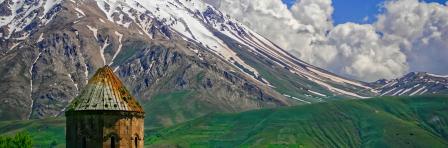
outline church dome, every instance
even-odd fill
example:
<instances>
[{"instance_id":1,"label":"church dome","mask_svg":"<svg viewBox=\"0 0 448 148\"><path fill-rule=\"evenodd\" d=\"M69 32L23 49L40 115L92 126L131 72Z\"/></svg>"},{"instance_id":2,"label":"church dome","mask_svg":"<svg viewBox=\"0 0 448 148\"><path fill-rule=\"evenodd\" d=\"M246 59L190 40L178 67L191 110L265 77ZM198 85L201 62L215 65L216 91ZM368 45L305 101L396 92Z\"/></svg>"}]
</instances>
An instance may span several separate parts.
<instances>
[{"instance_id":1,"label":"church dome","mask_svg":"<svg viewBox=\"0 0 448 148\"><path fill-rule=\"evenodd\" d=\"M112 70L108 65L104 67L99 69L95 74L89 81L79 96L74 99L71 103L67 109L68 112L77 111L118 111L139 112L143 113L144 112L142 108L135 98L132 96Z\"/></svg>"}]
</instances>

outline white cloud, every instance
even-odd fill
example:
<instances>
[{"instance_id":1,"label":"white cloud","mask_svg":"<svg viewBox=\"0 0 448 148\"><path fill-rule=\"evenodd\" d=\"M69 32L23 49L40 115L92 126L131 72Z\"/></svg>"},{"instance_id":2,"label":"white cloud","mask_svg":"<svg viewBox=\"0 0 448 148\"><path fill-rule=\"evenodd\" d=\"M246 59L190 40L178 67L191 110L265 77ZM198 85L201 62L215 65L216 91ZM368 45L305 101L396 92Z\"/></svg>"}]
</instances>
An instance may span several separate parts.
<instances>
[{"instance_id":1,"label":"white cloud","mask_svg":"<svg viewBox=\"0 0 448 148\"><path fill-rule=\"evenodd\" d=\"M363 19L363 22L365 22L369 21L369 17L367 16L366 15Z\"/></svg>"},{"instance_id":2,"label":"white cloud","mask_svg":"<svg viewBox=\"0 0 448 148\"><path fill-rule=\"evenodd\" d=\"M401 0L397 1L390 1L385 4L386 13L379 15L378 20L375 24L377 30L383 33L387 41L391 43L398 43L401 49L407 56L411 71L427 71L442 74L448 74L448 68L443 68L445 64L448 64L448 8L447 4L443 5L436 3L426 3L415 0Z\"/></svg>"},{"instance_id":3,"label":"white cloud","mask_svg":"<svg viewBox=\"0 0 448 148\"><path fill-rule=\"evenodd\" d=\"M315 50L316 45L326 41L325 32L332 28L331 17L332 9L330 0L325 0L313 1L305 0L302 2L308 6L300 6L296 4L292 8L294 12L290 11L280 0L222 0L218 3L211 3L215 6L219 6L219 9L240 21L241 23L245 24L255 31L266 37L299 58L306 61L319 66L325 66L327 62L336 54L324 54ZM319 48L328 52L335 52L324 46L319 46ZM303 12L308 15L298 15ZM307 9L298 9L302 7ZM314 10L319 8L319 11Z\"/></svg>"},{"instance_id":4,"label":"white cloud","mask_svg":"<svg viewBox=\"0 0 448 148\"><path fill-rule=\"evenodd\" d=\"M373 24L362 25L351 23L341 24L336 26L332 26L332 17L333 9L331 0L299 0L289 9L279 0L207 0L224 12L239 20L257 32L263 35L302 60L343 75L367 81L383 78L391 78L398 77L409 71L426 71L447 74L448 68L441 68L440 64L448 64L448 40L448 6L434 3L429 4L415 0L397 0L389 1L384 4L385 13L378 16L378 21Z\"/></svg>"},{"instance_id":5,"label":"white cloud","mask_svg":"<svg viewBox=\"0 0 448 148\"><path fill-rule=\"evenodd\" d=\"M291 7L291 11L295 19L306 25L311 25L318 31L322 33L326 33L324 32L332 28L331 16L333 12L333 9L331 0L299 0L298 2Z\"/></svg>"},{"instance_id":6,"label":"white cloud","mask_svg":"<svg viewBox=\"0 0 448 148\"><path fill-rule=\"evenodd\" d=\"M405 70L407 72L406 57L400 50L397 44L386 44L378 33L375 32L375 28L371 25L366 24L362 25L351 23L347 23L336 26L328 35L328 43L338 51L338 55L326 66L331 70L341 74L360 79L369 81L373 81L379 78L393 78L394 76L401 75Z\"/></svg>"}]
</instances>

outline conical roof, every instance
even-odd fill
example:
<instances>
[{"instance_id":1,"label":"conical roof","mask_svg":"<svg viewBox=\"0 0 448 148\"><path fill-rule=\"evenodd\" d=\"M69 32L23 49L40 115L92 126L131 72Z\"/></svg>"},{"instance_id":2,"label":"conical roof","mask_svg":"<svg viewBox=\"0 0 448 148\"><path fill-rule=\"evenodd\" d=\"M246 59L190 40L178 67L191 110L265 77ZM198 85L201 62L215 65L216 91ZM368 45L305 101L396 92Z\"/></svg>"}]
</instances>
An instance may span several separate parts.
<instances>
[{"instance_id":1,"label":"conical roof","mask_svg":"<svg viewBox=\"0 0 448 148\"><path fill-rule=\"evenodd\" d=\"M99 69L94 76L90 79L88 83L79 96L74 99L68 108L67 111L124 111L139 112L143 112L143 109L137 101L129 92L122 83L109 66L104 67Z\"/></svg>"}]
</instances>

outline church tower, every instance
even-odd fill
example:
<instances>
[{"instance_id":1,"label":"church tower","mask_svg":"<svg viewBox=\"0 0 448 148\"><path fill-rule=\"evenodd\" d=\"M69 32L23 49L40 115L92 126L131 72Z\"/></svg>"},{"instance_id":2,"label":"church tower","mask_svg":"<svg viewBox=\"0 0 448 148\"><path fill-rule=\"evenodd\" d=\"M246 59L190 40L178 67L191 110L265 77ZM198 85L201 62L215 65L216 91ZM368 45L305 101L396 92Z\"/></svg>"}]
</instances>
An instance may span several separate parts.
<instances>
[{"instance_id":1,"label":"church tower","mask_svg":"<svg viewBox=\"0 0 448 148\"><path fill-rule=\"evenodd\" d=\"M65 112L66 118L66 148L143 148L144 144L144 112L141 106L125 87L109 66L106 66L99 69L78 97L73 100Z\"/></svg>"}]
</instances>

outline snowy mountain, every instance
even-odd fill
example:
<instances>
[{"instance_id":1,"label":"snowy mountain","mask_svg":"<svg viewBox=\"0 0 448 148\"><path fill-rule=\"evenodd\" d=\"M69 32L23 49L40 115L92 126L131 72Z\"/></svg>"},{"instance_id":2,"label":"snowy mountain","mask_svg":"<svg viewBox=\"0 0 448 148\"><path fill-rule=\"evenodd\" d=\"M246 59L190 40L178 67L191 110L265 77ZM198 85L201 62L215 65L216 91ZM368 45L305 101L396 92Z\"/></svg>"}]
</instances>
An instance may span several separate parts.
<instances>
[{"instance_id":1,"label":"snowy mountain","mask_svg":"<svg viewBox=\"0 0 448 148\"><path fill-rule=\"evenodd\" d=\"M338 77L334 75L310 65L293 57L261 36L215 9L199 0L190 0L184 1L170 0L172 1L160 0L149 1L141 0L130 0L124 1L121 0L97 1L98 6L104 11L109 21L121 24L128 24L133 23L137 24L144 33L149 31L144 27L148 25L148 21L135 17L146 13L158 20L162 20L162 23L181 35L184 40L197 43L203 46L237 68L248 76L262 83L269 85L269 81L262 77L259 71L241 56L237 47L244 48L249 52L264 59L269 60L277 66L281 66L293 73L300 75L317 84L334 92L357 97L363 97L358 94L335 87L331 83L346 85L369 89L364 84ZM130 16L131 20L123 21L122 16ZM151 36L151 34L146 35Z\"/></svg>"},{"instance_id":2,"label":"snowy mountain","mask_svg":"<svg viewBox=\"0 0 448 148\"><path fill-rule=\"evenodd\" d=\"M372 84L377 86L377 89L381 96L411 96L417 95L440 94L448 94L448 76L444 76L438 75L422 72L412 72L400 78L392 80L380 80Z\"/></svg>"},{"instance_id":3,"label":"snowy mountain","mask_svg":"<svg viewBox=\"0 0 448 148\"><path fill-rule=\"evenodd\" d=\"M105 65L111 65L140 101L150 104L171 103L173 109L180 105L191 105L179 109L184 111L176 115L179 119L171 119L165 122L177 122L172 120L184 120L190 116L206 114L209 110L221 112L233 112L259 108L312 103L344 98L367 98L378 94L367 83L346 79L301 61L242 24L199 0L38 0L30 1L0 0L0 89L1 93L0 119L14 119L37 118L60 115L71 99L76 96L96 69ZM154 115L157 120L164 121L168 119ZM183 97L192 99L178 100L169 100ZM17 110L12 114L5 110Z\"/></svg>"}]
</instances>

